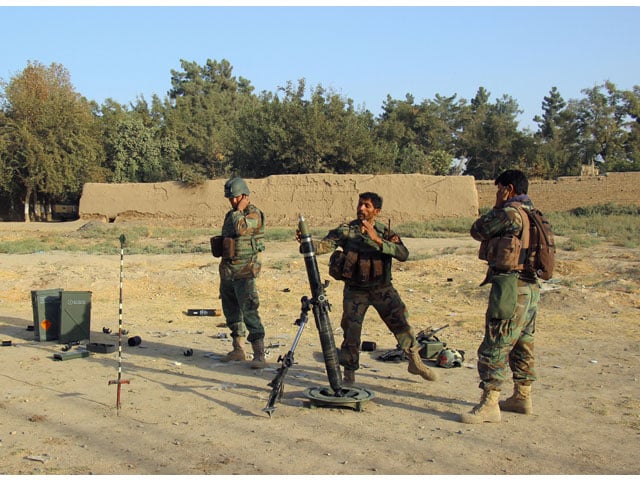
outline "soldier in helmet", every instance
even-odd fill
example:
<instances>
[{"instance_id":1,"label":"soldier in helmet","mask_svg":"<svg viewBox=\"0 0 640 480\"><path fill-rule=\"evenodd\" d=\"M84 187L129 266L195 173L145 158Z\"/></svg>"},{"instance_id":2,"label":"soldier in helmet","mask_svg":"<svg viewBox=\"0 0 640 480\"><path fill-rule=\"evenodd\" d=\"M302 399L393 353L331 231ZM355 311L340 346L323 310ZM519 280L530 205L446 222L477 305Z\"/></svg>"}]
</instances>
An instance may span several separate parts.
<instances>
[{"instance_id":1,"label":"soldier in helmet","mask_svg":"<svg viewBox=\"0 0 640 480\"><path fill-rule=\"evenodd\" d=\"M399 236L376 219L382 207L382 198L373 191L360 194L356 213L357 219L333 229L320 242L314 242L315 254L324 254L341 248L344 256L339 268L341 274L337 276L330 271L331 275L344 281L342 326L343 338L339 353L339 360L344 369L343 383L346 387L355 383L355 372L359 367L359 354L362 327L365 315L369 307L373 306L395 338L409 360L408 372L434 382L437 378L435 372L424 364L419 354L420 346L408 321L408 311L392 283L391 273L392 259L406 262L409 253Z\"/></svg>"},{"instance_id":2,"label":"soldier in helmet","mask_svg":"<svg viewBox=\"0 0 640 480\"><path fill-rule=\"evenodd\" d=\"M261 268L259 253L264 250L264 213L249 201L250 190L242 178L236 177L228 180L224 187L224 195L229 201L232 208L225 216L222 228L222 244L221 261L219 266L220 278L220 296L227 325L231 331L233 350L221 359L224 362L245 360L244 342L248 331L248 338L253 350L251 368L258 369L265 367L264 328L259 315L259 298L255 282Z\"/></svg>"}]
</instances>

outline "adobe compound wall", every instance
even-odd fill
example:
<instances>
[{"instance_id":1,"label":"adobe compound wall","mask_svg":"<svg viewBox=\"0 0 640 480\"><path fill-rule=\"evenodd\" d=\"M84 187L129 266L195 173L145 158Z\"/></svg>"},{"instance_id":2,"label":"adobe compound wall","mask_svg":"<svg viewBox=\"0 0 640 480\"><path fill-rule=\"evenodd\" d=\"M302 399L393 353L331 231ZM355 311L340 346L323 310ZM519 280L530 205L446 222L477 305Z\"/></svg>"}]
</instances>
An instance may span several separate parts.
<instances>
[{"instance_id":1,"label":"adobe compound wall","mask_svg":"<svg viewBox=\"0 0 640 480\"><path fill-rule=\"evenodd\" d=\"M407 175L355 175L310 174L272 176L261 179L245 179L251 191L251 201L264 211L268 224L274 226L296 226L299 214L303 214L311 226L333 226L354 218L359 192L374 191L383 197L383 206L380 219L385 222L390 218L395 225L412 221L426 221L433 218L454 217L475 217L478 211L478 199L473 177L463 176L450 177L415 174ZM190 187L178 182L118 184L87 183L84 187L79 206L79 218L109 221L131 220L138 218L166 220L194 225L220 227L230 205L224 194L225 179L207 181L201 185Z\"/></svg>"},{"instance_id":2,"label":"adobe compound wall","mask_svg":"<svg viewBox=\"0 0 640 480\"><path fill-rule=\"evenodd\" d=\"M640 206L640 172L628 172L626 173L611 173L601 176L586 176L560 177L555 180L546 181L542 180L530 180L529 185L529 193L535 205L544 212L563 211L568 211L578 207L610 203L620 205L635 205ZM493 181L477 181L476 185L480 208L493 207L495 200L496 188Z\"/></svg>"},{"instance_id":3,"label":"adobe compound wall","mask_svg":"<svg viewBox=\"0 0 640 480\"><path fill-rule=\"evenodd\" d=\"M372 191L379 193L384 199L381 220L391 219L393 224L447 217L476 217L479 209L494 205L496 188L493 181L476 181L470 176L388 175L346 175L311 174L272 176L262 179L247 179L252 201L264 211L269 225L294 226L301 212L312 226L332 226L355 217L358 193ZM85 184L78 211L81 218L117 221L141 218L173 221L194 225L219 227L230 205L223 195L224 179L208 181L196 187L189 187L177 182L142 184ZM543 212L566 211L582 206L610 203L621 205L640 205L640 172L612 173L603 176L561 177L554 181L531 180L529 192L534 202Z\"/></svg>"}]
</instances>

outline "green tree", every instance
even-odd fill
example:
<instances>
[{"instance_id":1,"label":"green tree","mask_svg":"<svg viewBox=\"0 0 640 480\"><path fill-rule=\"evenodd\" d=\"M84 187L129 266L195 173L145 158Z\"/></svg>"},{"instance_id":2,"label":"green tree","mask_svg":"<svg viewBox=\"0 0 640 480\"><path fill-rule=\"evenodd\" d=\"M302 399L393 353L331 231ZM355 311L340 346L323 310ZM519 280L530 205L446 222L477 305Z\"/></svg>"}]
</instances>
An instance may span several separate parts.
<instances>
[{"instance_id":1,"label":"green tree","mask_svg":"<svg viewBox=\"0 0 640 480\"><path fill-rule=\"evenodd\" d=\"M0 135L4 149L2 157L3 170L11 179L11 195L20 195L24 208L24 220L29 222L31 215L30 204L34 204L34 218L41 219L42 206L50 206L51 202L69 199L78 200L84 182L102 178L101 164L102 160L98 129L93 117L91 104L74 90L68 72L63 66L54 63L47 67L37 62L29 62L26 68L6 85L4 95L4 118Z\"/></svg>"},{"instance_id":2,"label":"green tree","mask_svg":"<svg viewBox=\"0 0 640 480\"><path fill-rule=\"evenodd\" d=\"M279 89L282 97L266 92L261 93L259 104L245 110L239 123L238 145L233 158L234 171L242 172L255 177L277 174L318 173L370 173L385 171L389 156L387 151L375 142L371 134L373 122L370 112L355 112L352 100L343 98L318 86L310 92L310 99L306 99L306 82L302 79L295 85L291 82Z\"/></svg>"},{"instance_id":3,"label":"green tree","mask_svg":"<svg viewBox=\"0 0 640 480\"><path fill-rule=\"evenodd\" d=\"M460 138L459 148L462 156L467 159L465 173L473 176L477 179L493 179L503 170L517 166L522 163L524 159L520 157L521 151L517 148L520 144L522 134L518 133L516 116L520 113L517 102L508 95L504 95L493 104L489 103L490 94L484 88L480 87L469 108L465 113L466 119Z\"/></svg>"},{"instance_id":4,"label":"green tree","mask_svg":"<svg viewBox=\"0 0 640 480\"><path fill-rule=\"evenodd\" d=\"M543 99L542 105L543 115L534 117L534 121L538 123L538 129L534 136L538 142L538 148L535 155L535 160L528 173L532 176L538 176L546 178L551 178L563 175L565 170L571 163L572 154L567 142L573 143L572 114L566 110L567 104L555 85Z\"/></svg>"},{"instance_id":5,"label":"green tree","mask_svg":"<svg viewBox=\"0 0 640 480\"><path fill-rule=\"evenodd\" d=\"M622 92L625 112L628 117L625 127L628 133L625 145L626 156L628 163L625 167L630 171L640 171L640 86L634 86L632 90Z\"/></svg>"},{"instance_id":6,"label":"green tree","mask_svg":"<svg viewBox=\"0 0 640 480\"><path fill-rule=\"evenodd\" d=\"M149 109L147 102L143 98L139 98L131 110L108 98L102 106L100 117L103 127L103 141L106 157L106 165L111 172L110 181L115 183L136 182L156 182L176 179L179 168L177 145L162 127L162 116L156 114L158 106L158 98L154 99L155 108Z\"/></svg>"},{"instance_id":7,"label":"green tree","mask_svg":"<svg viewBox=\"0 0 640 480\"><path fill-rule=\"evenodd\" d=\"M538 116L534 116L534 120L538 125L538 130L537 135L545 141L549 141L556 137L556 131L562 124L562 112L566 106L566 103L557 88L558 87L553 86L548 95L543 98L542 107L543 113L542 117Z\"/></svg>"},{"instance_id":8,"label":"green tree","mask_svg":"<svg viewBox=\"0 0 640 480\"><path fill-rule=\"evenodd\" d=\"M610 81L592 88L581 90L585 97L581 99L569 101L567 109L571 116L572 142L569 146L572 153L572 162L566 170L566 174L579 175L581 164L590 164L598 161L601 170L608 171L615 171L626 170L634 165L628 159L626 146L629 138L629 126L632 119L628 113L628 105L622 92Z\"/></svg>"},{"instance_id":9,"label":"green tree","mask_svg":"<svg viewBox=\"0 0 640 480\"><path fill-rule=\"evenodd\" d=\"M396 100L387 95L377 129L377 136L395 148L397 155L395 159L395 172L406 173L447 174L456 153L457 134L460 129L460 112L464 109L465 100L456 101L456 95L445 97L438 94L434 100L425 100L419 105L415 105L413 95L407 94L404 100Z\"/></svg>"},{"instance_id":10,"label":"green tree","mask_svg":"<svg viewBox=\"0 0 640 480\"><path fill-rule=\"evenodd\" d=\"M183 180L194 182L228 175L232 167L230 159L238 139L236 135L238 119L244 103L256 101L252 94L253 88L248 80L232 76L233 68L226 59L219 62L208 59L204 66L181 60L182 71L172 70L171 87L168 100L165 105L166 126L178 143Z\"/></svg>"}]
</instances>

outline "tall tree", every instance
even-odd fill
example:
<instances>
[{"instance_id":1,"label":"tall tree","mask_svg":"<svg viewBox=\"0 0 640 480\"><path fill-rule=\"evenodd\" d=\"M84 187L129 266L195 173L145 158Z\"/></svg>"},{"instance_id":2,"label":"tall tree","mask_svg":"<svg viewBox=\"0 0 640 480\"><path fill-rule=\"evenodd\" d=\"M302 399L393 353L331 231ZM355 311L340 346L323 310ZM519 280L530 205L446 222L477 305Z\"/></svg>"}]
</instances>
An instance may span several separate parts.
<instances>
[{"instance_id":1,"label":"tall tree","mask_svg":"<svg viewBox=\"0 0 640 480\"><path fill-rule=\"evenodd\" d=\"M276 174L315 173L369 173L388 171L389 155L385 148L375 142L371 134L372 120L370 112L355 112L352 100L343 98L318 86L310 92L310 99L306 98L306 82L301 78L295 86L291 81L279 89L282 97L265 92L261 94L259 107L245 110L239 123L238 146L234 154L234 171L245 172L257 177Z\"/></svg>"},{"instance_id":2,"label":"tall tree","mask_svg":"<svg viewBox=\"0 0 640 480\"><path fill-rule=\"evenodd\" d=\"M566 108L567 104L555 85L550 91L548 95L543 98L542 106L543 116L535 116L533 120L538 124L538 129L535 135L538 145L534 161L528 173L532 176L538 176L546 178L551 178L559 176L571 162L571 152L566 143L573 135L572 120L573 116Z\"/></svg>"},{"instance_id":3,"label":"tall tree","mask_svg":"<svg viewBox=\"0 0 640 480\"><path fill-rule=\"evenodd\" d=\"M517 129L517 116L520 112L517 102L507 94L493 104L488 103L490 94L481 86L471 104L463 131L460 137L460 151L467 160L465 173L473 176L477 179L489 179L494 178L503 170L519 165L523 161L516 147L520 138Z\"/></svg>"},{"instance_id":4,"label":"tall tree","mask_svg":"<svg viewBox=\"0 0 640 480\"><path fill-rule=\"evenodd\" d=\"M157 98L154 109L149 110L148 103L140 97L130 110L126 107L110 99L106 100L102 107L100 117L102 122L104 135L103 141L106 155L106 164L111 172L110 181L117 183L134 182L156 182L176 179L179 163L176 144L163 128L162 116L156 114L157 104Z\"/></svg>"},{"instance_id":5,"label":"tall tree","mask_svg":"<svg viewBox=\"0 0 640 480\"><path fill-rule=\"evenodd\" d=\"M601 170L608 171L625 170L629 164L625 147L629 134L628 127L629 117L623 95L612 82L607 81L602 85L597 85L592 88L581 90L585 96L583 99L570 101L568 108L573 116L573 128L577 133L576 142L573 146L574 161L572 167L566 174L577 175L581 164L590 164L598 161Z\"/></svg>"},{"instance_id":6,"label":"tall tree","mask_svg":"<svg viewBox=\"0 0 640 480\"><path fill-rule=\"evenodd\" d=\"M538 116L534 116L534 120L538 125L538 130L537 135L545 141L549 141L556 137L555 132L561 123L561 115L563 110L566 106L566 103L557 88L558 87L553 86L548 95L543 98L542 107L543 113L542 117Z\"/></svg>"},{"instance_id":7,"label":"tall tree","mask_svg":"<svg viewBox=\"0 0 640 480\"><path fill-rule=\"evenodd\" d=\"M91 104L73 89L68 71L62 66L53 62L48 68L37 62L29 63L24 70L10 80L5 89L5 120L0 133L6 148L3 162L12 179L12 194L21 194L24 205L24 220L30 221L30 202L36 207L70 197L77 200L85 181L100 178L101 151L98 131L93 117ZM37 208L35 213L38 217L41 212Z\"/></svg>"},{"instance_id":8,"label":"tall tree","mask_svg":"<svg viewBox=\"0 0 640 480\"><path fill-rule=\"evenodd\" d=\"M446 174L450 169L452 162L456 155L456 139L461 126L459 114L465 106L465 100L456 101L456 95L445 97L438 94L434 100L425 100L420 105L415 105L413 96L408 94L404 100L395 100L388 96L383 108L376 131L379 137L393 146L397 153L395 164L395 171L402 173Z\"/></svg>"},{"instance_id":9,"label":"tall tree","mask_svg":"<svg viewBox=\"0 0 640 480\"><path fill-rule=\"evenodd\" d=\"M632 90L623 92L623 96L624 106L628 119L625 126L628 132L627 139L625 146L626 157L628 162L626 166L629 171L640 171L640 86L634 86Z\"/></svg>"},{"instance_id":10,"label":"tall tree","mask_svg":"<svg viewBox=\"0 0 640 480\"><path fill-rule=\"evenodd\" d=\"M233 68L226 59L219 62L208 59L204 66L181 60L182 71L171 70L171 80L172 88L169 92L169 100L166 105L166 120L167 128L174 133L179 146L180 156L183 166L183 180L196 181L228 175L231 168L230 159L237 141L236 130L239 115L245 102L255 101L252 95L253 88L248 80L232 76Z\"/></svg>"}]
</instances>

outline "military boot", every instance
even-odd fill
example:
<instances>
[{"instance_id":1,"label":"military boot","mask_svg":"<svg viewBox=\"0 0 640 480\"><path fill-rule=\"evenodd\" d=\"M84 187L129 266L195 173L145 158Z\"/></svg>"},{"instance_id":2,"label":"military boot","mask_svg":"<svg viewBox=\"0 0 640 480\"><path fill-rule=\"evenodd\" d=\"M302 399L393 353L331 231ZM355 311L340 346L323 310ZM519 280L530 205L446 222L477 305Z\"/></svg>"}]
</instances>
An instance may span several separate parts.
<instances>
[{"instance_id":1,"label":"military boot","mask_svg":"<svg viewBox=\"0 0 640 480\"><path fill-rule=\"evenodd\" d=\"M354 385L355 381L355 372L354 370L346 369L346 367L343 371L342 385L345 387L350 387Z\"/></svg>"},{"instance_id":2,"label":"military boot","mask_svg":"<svg viewBox=\"0 0 640 480\"><path fill-rule=\"evenodd\" d=\"M247 358L243 347L244 341L244 337L233 337L233 341L232 344L234 349L221 359L222 362L239 361L243 361Z\"/></svg>"},{"instance_id":3,"label":"military boot","mask_svg":"<svg viewBox=\"0 0 640 480\"><path fill-rule=\"evenodd\" d=\"M253 358L250 365L250 369L261 369L266 367L264 340L260 339L254 341L251 343L253 351Z\"/></svg>"},{"instance_id":4,"label":"military boot","mask_svg":"<svg viewBox=\"0 0 640 480\"><path fill-rule=\"evenodd\" d=\"M529 415L533 413L531 394L531 385L525 385L515 382L513 395L505 400L499 402L499 406L500 410L525 414Z\"/></svg>"},{"instance_id":5,"label":"military boot","mask_svg":"<svg viewBox=\"0 0 640 480\"><path fill-rule=\"evenodd\" d=\"M437 381L437 376L436 372L431 369L424 364L419 354L420 347L419 345L403 350L409 362L408 368L408 372L415 375L419 375L426 380L431 381Z\"/></svg>"},{"instance_id":6,"label":"military boot","mask_svg":"<svg viewBox=\"0 0 640 480\"><path fill-rule=\"evenodd\" d=\"M498 402L500 396L500 392L496 390L483 390L482 396L479 404L477 405L468 413L461 414L460 418L460 422L470 424L477 424L485 422L496 423L501 422L501 415Z\"/></svg>"}]
</instances>

